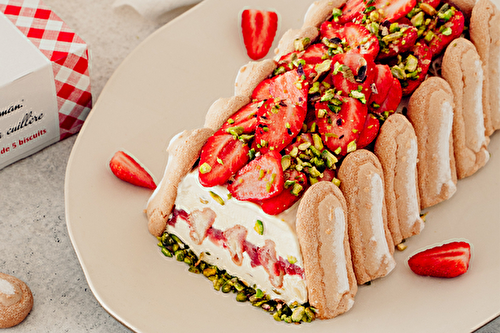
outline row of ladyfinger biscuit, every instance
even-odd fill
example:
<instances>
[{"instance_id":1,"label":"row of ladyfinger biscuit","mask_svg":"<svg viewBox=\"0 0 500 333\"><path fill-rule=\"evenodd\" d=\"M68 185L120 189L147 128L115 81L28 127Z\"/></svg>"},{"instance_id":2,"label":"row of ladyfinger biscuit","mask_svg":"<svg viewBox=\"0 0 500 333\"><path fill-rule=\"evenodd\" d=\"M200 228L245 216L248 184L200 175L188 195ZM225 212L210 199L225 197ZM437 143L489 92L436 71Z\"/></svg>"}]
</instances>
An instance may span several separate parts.
<instances>
[{"instance_id":1,"label":"row of ladyfinger biscuit","mask_svg":"<svg viewBox=\"0 0 500 333\"><path fill-rule=\"evenodd\" d=\"M386 234L375 237L370 233L366 234L366 228L375 225L378 219L388 219L382 223L385 232L389 230L394 244L420 232L424 225L418 214L421 208L429 207L449 198L455 193L457 180L472 175L488 161L489 156L486 148L489 142L488 136L497 128L494 121L500 111L495 102L500 94L490 92L488 82L498 80L499 14L495 7L487 0L480 0L473 9L466 3L466 16L471 17L471 39L484 41L477 51L474 44L463 38L455 40L447 49L443 58L442 73L444 79L436 77L428 78L413 94L409 102L407 116L411 123L404 116L396 114L388 118L380 130L374 149L376 156L366 151L357 151L347 156L340 167L338 176L341 181L341 192L336 194L339 202L345 197L345 215L338 212L326 218L325 207L321 208L327 197L336 193L331 185L312 186L305 195L297 215L297 230L300 243L318 242L317 249L327 243L321 241L325 228L343 224L347 226L349 242L352 265L346 264L348 273L351 268L360 284L385 275L390 271L390 256L371 256L372 260L366 260L377 243L391 244L391 238ZM327 286L323 280L315 283L313 274L324 273L331 264L329 260L318 260L324 256L318 249L312 253L310 248L303 248L304 261L310 301L325 319L346 311L346 307L337 303L339 291L328 293ZM377 164L382 165L385 188L384 203L376 210L368 194L377 186L367 183L372 174L377 174ZM352 304L357 288L352 287L339 298ZM318 220L311 219L311 215L324 217L318 221L326 225L307 228ZM477 22L481 16L483 31L477 29ZM380 274L371 276L367 274L370 269ZM485 55L480 59L479 51Z\"/></svg>"},{"instance_id":2,"label":"row of ladyfinger biscuit","mask_svg":"<svg viewBox=\"0 0 500 333\"><path fill-rule=\"evenodd\" d=\"M416 139L413 128L404 117L396 115L390 117L381 129L375 150L382 163L373 162L373 157L360 159L371 161L366 168L380 175L380 166L385 171L382 180L385 193L381 210L383 215L377 215L382 224L388 251L392 254L393 245L421 231L423 223L419 216L419 195L422 196L422 208L428 207L451 196L456 189L456 179L451 131L453 118L452 101L446 88L435 90L434 78L426 81L418 92L424 96L421 102L416 91L412 100L425 106L422 113L418 107L409 107L408 117L415 113L414 126L427 146L419 151L418 178L416 167L417 156ZM303 253L306 273L310 301L319 311L319 318L330 318L346 311L351 307L357 287L355 282L362 283L387 274L393 267L391 255L385 256L383 260L362 262L367 247L359 240L349 241L349 229L367 228L360 223L362 215L374 210L371 202L366 204L367 210L363 212L354 204L363 193L351 193L357 179L350 185L349 176L344 177L339 169L339 177L343 177L342 191L323 181L311 187L303 197L297 217L297 230ZM194 164L206 139L242 106L249 102L252 91L261 81L271 75L277 65L271 59L260 62L251 62L240 70L236 82L234 97L218 99L207 112L205 128L181 134L169 149L170 157L165 176L158 190L164 194L155 196L148 206L149 226L151 233L158 236L164 231L168 217L175 201L178 184ZM333 8L341 6L343 2L319 1L314 4L307 13L303 29L286 32L276 49L277 58L293 50L293 41L298 38L308 37L314 40L317 35L317 26L326 19ZM338 275L332 274L340 270L339 261L344 262L348 279L339 284ZM338 243L327 242L328 236L344 235L341 241L343 251L338 252ZM359 154L371 154L360 151L346 157L344 169L349 167L347 161L359 158ZM430 112L435 106L444 105L440 112ZM437 158L443 151L448 151L444 159ZM333 259L344 251L346 257ZM436 117L438 126L431 120ZM322 247L323 242L331 247ZM422 122L417 120L423 114Z\"/></svg>"}]
</instances>

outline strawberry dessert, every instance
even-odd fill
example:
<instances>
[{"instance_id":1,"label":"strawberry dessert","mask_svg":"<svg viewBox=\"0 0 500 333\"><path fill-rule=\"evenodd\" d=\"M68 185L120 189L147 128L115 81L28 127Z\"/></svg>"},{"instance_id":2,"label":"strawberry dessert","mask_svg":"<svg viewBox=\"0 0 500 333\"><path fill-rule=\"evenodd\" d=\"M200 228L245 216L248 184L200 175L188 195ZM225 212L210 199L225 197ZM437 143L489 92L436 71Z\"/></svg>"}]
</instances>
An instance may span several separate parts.
<instances>
[{"instance_id":1,"label":"strawberry dessert","mask_svg":"<svg viewBox=\"0 0 500 333\"><path fill-rule=\"evenodd\" d=\"M205 128L182 133L172 139L169 149L170 155L164 178L148 202L149 230L159 239L163 254L188 263L191 271L201 273L213 281L217 290L237 292L237 300L248 300L272 313L275 319L296 322L333 317L350 309L357 289L356 278L363 283L388 274L394 266L391 256L395 248L403 239L420 232L424 224L418 216L419 201L414 185L406 206L414 208L418 226L412 231L401 231L396 238L386 207L402 207L383 193L389 189L382 180L387 164L371 152L380 133L392 123L407 128L404 139L396 135L394 141L402 147L414 147L406 153L399 147L395 163L398 182L416 181L416 139L412 125L403 117L396 122L389 121L406 96L410 97L430 73L431 63L464 31L465 16L459 9L438 0L367 0L347 0L347 2L319 1L310 7L303 30L294 33L290 43L280 42L275 59L247 65L240 71L237 85L245 75L249 84L248 95L242 94L216 102L208 113ZM272 43L277 23L276 13L245 9L242 15L243 38L251 59L264 57ZM342 187L348 203L338 188L340 182L339 169L343 161L359 149L367 152L351 158L360 178ZM410 267L421 274L434 275L422 263L438 260L436 254L418 254L410 260ZM374 259L363 264L379 275L360 279L361 265L358 261L369 246ZM357 221L355 228L378 236L354 237L350 220ZM336 269L324 261L328 257L336 258ZM325 288L326 301L317 294L318 288ZM353 205L360 198L371 198L369 202ZM358 194L357 182L366 188ZM395 134L405 131L392 129Z\"/></svg>"}]
</instances>

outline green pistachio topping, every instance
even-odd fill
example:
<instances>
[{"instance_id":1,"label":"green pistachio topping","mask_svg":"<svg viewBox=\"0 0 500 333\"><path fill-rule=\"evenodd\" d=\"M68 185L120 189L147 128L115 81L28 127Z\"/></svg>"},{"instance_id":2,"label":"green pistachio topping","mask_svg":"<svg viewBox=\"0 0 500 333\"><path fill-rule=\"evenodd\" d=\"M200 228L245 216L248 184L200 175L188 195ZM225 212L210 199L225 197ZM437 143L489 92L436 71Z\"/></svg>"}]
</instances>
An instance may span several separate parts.
<instances>
[{"instance_id":1,"label":"green pistachio topping","mask_svg":"<svg viewBox=\"0 0 500 333\"><path fill-rule=\"evenodd\" d=\"M254 229L259 235L263 235L264 231L264 229L263 222L261 220L257 220L255 224Z\"/></svg>"},{"instance_id":2,"label":"green pistachio topping","mask_svg":"<svg viewBox=\"0 0 500 333\"><path fill-rule=\"evenodd\" d=\"M209 191L210 195L215 201L221 205L224 205L225 203L224 201L219 195L212 191Z\"/></svg>"},{"instance_id":3,"label":"green pistachio topping","mask_svg":"<svg viewBox=\"0 0 500 333\"><path fill-rule=\"evenodd\" d=\"M211 169L211 166L206 162L204 163L199 167L199 171L201 174L205 174L211 171L212 167Z\"/></svg>"}]
</instances>

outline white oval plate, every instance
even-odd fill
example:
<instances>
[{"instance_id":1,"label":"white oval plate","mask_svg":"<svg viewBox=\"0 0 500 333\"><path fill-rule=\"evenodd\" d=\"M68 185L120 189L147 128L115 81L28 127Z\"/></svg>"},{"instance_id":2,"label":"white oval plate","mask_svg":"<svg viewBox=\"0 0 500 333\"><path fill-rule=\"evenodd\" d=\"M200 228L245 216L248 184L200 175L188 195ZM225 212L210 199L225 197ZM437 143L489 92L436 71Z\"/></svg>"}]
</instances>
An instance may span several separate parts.
<instances>
[{"instance_id":1,"label":"white oval plate","mask_svg":"<svg viewBox=\"0 0 500 333\"><path fill-rule=\"evenodd\" d=\"M451 199L431 209L427 218L427 225L422 234L407 240L408 250L395 254L398 265L390 275L360 288L351 311L334 319L296 326L276 322L263 311L235 301L233 295L228 296L214 291L210 282L201 276L189 273L186 266L164 257L156 246L157 240L148 233L146 217L143 213L150 191L124 183L113 176L107 165L114 152L124 149L136 156L159 180L166 164L166 145L173 136L180 131L203 126L205 112L216 98L232 96L234 79L239 68L249 60L240 39L238 15L244 6L274 8L280 13L282 21L279 37L287 28L300 28L310 1L301 0L205 0L199 5L150 36L126 59L109 81L91 113L75 144L67 169L65 193L67 224L71 239L92 291L104 308L125 325L138 332L234 332L289 332L293 330L324 332L468 332L500 314L500 207L500 134L495 134L490 145L491 161L475 175L459 182L457 194ZM420 277L413 274L405 264L407 256L419 248L453 238L467 238L474 246L474 258L469 272L458 278L447 280Z\"/></svg>"}]
</instances>

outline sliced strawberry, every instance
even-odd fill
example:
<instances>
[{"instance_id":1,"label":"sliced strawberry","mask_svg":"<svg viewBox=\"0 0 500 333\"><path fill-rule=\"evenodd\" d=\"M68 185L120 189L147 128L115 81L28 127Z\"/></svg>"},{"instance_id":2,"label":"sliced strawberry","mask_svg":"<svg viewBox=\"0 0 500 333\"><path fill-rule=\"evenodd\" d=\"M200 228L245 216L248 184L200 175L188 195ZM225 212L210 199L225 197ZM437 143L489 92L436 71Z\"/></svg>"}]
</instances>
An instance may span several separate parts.
<instances>
[{"instance_id":1,"label":"sliced strawberry","mask_svg":"<svg viewBox=\"0 0 500 333\"><path fill-rule=\"evenodd\" d=\"M229 251L232 260L237 266L241 266L243 261L243 253L245 249L245 243L246 237L248 232L246 228L242 226L237 224L223 232L223 235L225 239L225 245Z\"/></svg>"},{"instance_id":2,"label":"sliced strawberry","mask_svg":"<svg viewBox=\"0 0 500 333\"><path fill-rule=\"evenodd\" d=\"M234 132L234 131L249 134L247 133L252 133L255 131L257 123L257 114L262 102L257 101L257 102L250 103L244 106L229 118L218 131L218 134Z\"/></svg>"},{"instance_id":3,"label":"sliced strawberry","mask_svg":"<svg viewBox=\"0 0 500 333\"><path fill-rule=\"evenodd\" d=\"M332 73L332 81L335 88L341 90L346 95L350 95L365 103L369 100L372 90L370 85L374 82L375 68L375 63L371 59L356 53L336 54L332 59L333 66Z\"/></svg>"},{"instance_id":4,"label":"sliced strawberry","mask_svg":"<svg viewBox=\"0 0 500 333\"><path fill-rule=\"evenodd\" d=\"M464 29L464 16L461 11L455 10L453 15L444 25L434 28L433 31L434 37L430 40L429 44L429 48L434 57L440 54L450 42L461 35Z\"/></svg>"},{"instance_id":5,"label":"sliced strawberry","mask_svg":"<svg viewBox=\"0 0 500 333\"><path fill-rule=\"evenodd\" d=\"M307 103L307 100L309 88L309 82L305 81L305 77L300 76L297 70L293 70L262 81L254 90L251 97L254 100L262 100L272 98L287 99L298 105L303 106Z\"/></svg>"},{"instance_id":6,"label":"sliced strawberry","mask_svg":"<svg viewBox=\"0 0 500 333\"><path fill-rule=\"evenodd\" d=\"M382 46L376 60L386 59L389 58L394 57L407 51L412 49L416 42L418 38L418 29L412 25L410 21L405 17L398 20L398 27L393 29L397 30L396 31L387 35L382 37L380 42Z\"/></svg>"},{"instance_id":7,"label":"sliced strawberry","mask_svg":"<svg viewBox=\"0 0 500 333\"><path fill-rule=\"evenodd\" d=\"M289 66L294 60L294 58L303 60L307 64L313 64L313 65L321 63L328 57L328 49L325 45L320 43L316 43L309 46L303 51L295 51L281 57L278 62L278 65L284 65Z\"/></svg>"},{"instance_id":8,"label":"sliced strawberry","mask_svg":"<svg viewBox=\"0 0 500 333\"><path fill-rule=\"evenodd\" d=\"M364 0L347 0L343 9L342 10L342 15L338 18L338 23L344 23L356 21L360 21L363 15L363 13L367 6Z\"/></svg>"},{"instance_id":9,"label":"sliced strawberry","mask_svg":"<svg viewBox=\"0 0 500 333\"><path fill-rule=\"evenodd\" d=\"M372 93L369 100L368 104L371 112L377 112L377 110L382 104L385 100L393 84L394 78L388 65L376 64L374 72L374 81L372 85Z\"/></svg>"},{"instance_id":10,"label":"sliced strawberry","mask_svg":"<svg viewBox=\"0 0 500 333\"><path fill-rule=\"evenodd\" d=\"M309 89L309 83L295 70L293 70L277 76L273 78L271 83L269 87L270 95L274 98L285 99L289 100L295 104L301 106L305 106L307 102L308 93Z\"/></svg>"},{"instance_id":11,"label":"sliced strawberry","mask_svg":"<svg viewBox=\"0 0 500 333\"><path fill-rule=\"evenodd\" d=\"M253 100L262 101L260 100L268 99L272 97L270 93L270 86L271 84L274 80L274 78L269 78L260 82L256 87L252 93L251 98Z\"/></svg>"},{"instance_id":12,"label":"sliced strawberry","mask_svg":"<svg viewBox=\"0 0 500 333\"><path fill-rule=\"evenodd\" d=\"M359 149L367 147L371 143L374 141L377 136L380 128L380 123L378 119L372 113L367 115L364 127L360 133L359 138L357 144L357 148Z\"/></svg>"},{"instance_id":13,"label":"sliced strawberry","mask_svg":"<svg viewBox=\"0 0 500 333\"><path fill-rule=\"evenodd\" d=\"M392 83L393 83L385 100L375 112L379 114L384 114L387 116L395 112L400 104L402 97L402 88L400 83L398 79L393 78Z\"/></svg>"},{"instance_id":14,"label":"sliced strawberry","mask_svg":"<svg viewBox=\"0 0 500 333\"><path fill-rule=\"evenodd\" d=\"M294 182L302 187L302 189L298 191L297 185L288 183L289 187L284 189L281 193L274 197L261 201L260 204L264 212L271 215L276 215L291 207L294 203L298 201L307 188L308 186L307 178L305 174L301 172L294 170L286 170L284 173L285 184L287 184L287 181ZM295 191L298 194L294 194Z\"/></svg>"},{"instance_id":15,"label":"sliced strawberry","mask_svg":"<svg viewBox=\"0 0 500 333\"><path fill-rule=\"evenodd\" d=\"M278 151L271 151L268 153L260 156L250 162L237 172L235 179L228 187L229 192L238 200L254 201L267 199L277 195L284 189L284 178L281 163L281 156Z\"/></svg>"},{"instance_id":16,"label":"sliced strawberry","mask_svg":"<svg viewBox=\"0 0 500 333\"><path fill-rule=\"evenodd\" d=\"M242 12L241 23L242 33L245 46L249 57L254 60L260 59L266 56L271 47L278 28L278 17L276 12L270 11L264 11L253 9L247 9Z\"/></svg>"},{"instance_id":17,"label":"sliced strawberry","mask_svg":"<svg viewBox=\"0 0 500 333\"><path fill-rule=\"evenodd\" d=\"M424 3L429 5L433 7L433 8L437 8L439 5L441 1L442 0L421 0L423 1L419 1L419 3Z\"/></svg>"},{"instance_id":18,"label":"sliced strawberry","mask_svg":"<svg viewBox=\"0 0 500 333\"><path fill-rule=\"evenodd\" d=\"M300 131L306 116L306 109L300 106L295 105L288 100L267 100L260 109L258 115L257 127L255 133L255 137L254 144L260 152L264 154L271 150L280 151L287 146Z\"/></svg>"},{"instance_id":19,"label":"sliced strawberry","mask_svg":"<svg viewBox=\"0 0 500 333\"><path fill-rule=\"evenodd\" d=\"M111 170L115 176L122 180L137 186L148 188L153 190L156 189L156 185L152 177L133 157L122 151L117 151L114 155L110 161L109 165Z\"/></svg>"},{"instance_id":20,"label":"sliced strawberry","mask_svg":"<svg viewBox=\"0 0 500 333\"><path fill-rule=\"evenodd\" d=\"M379 42L376 36L372 35L368 29L359 24L351 22L346 23L343 25L338 24L327 21L325 21L320 28L320 32L321 36L332 40L336 38L346 42L344 48L345 52L352 52L364 55L366 58L375 59L379 51Z\"/></svg>"},{"instance_id":21,"label":"sliced strawberry","mask_svg":"<svg viewBox=\"0 0 500 333\"><path fill-rule=\"evenodd\" d=\"M258 249L258 259L264 270L268 273L271 284L276 288L281 288L283 284L283 279L284 271L279 264L275 248L275 244L272 240L266 239L265 241L265 245Z\"/></svg>"},{"instance_id":22,"label":"sliced strawberry","mask_svg":"<svg viewBox=\"0 0 500 333\"><path fill-rule=\"evenodd\" d=\"M471 254L471 247L469 243L461 241L459 242L452 242L425 250L416 254L409 258L408 263L409 266L413 272L419 275L447 278L452 278L463 274L468 271Z\"/></svg>"},{"instance_id":23,"label":"sliced strawberry","mask_svg":"<svg viewBox=\"0 0 500 333\"><path fill-rule=\"evenodd\" d=\"M415 0L376 0L374 5L377 9L382 10L382 14L385 19L391 22L395 22L399 19L407 15L416 5L417 1Z\"/></svg>"},{"instance_id":24,"label":"sliced strawberry","mask_svg":"<svg viewBox=\"0 0 500 333\"><path fill-rule=\"evenodd\" d=\"M342 99L342 104L338 113L331 111L327 102L320 102L316 104L316 111L318 116L317 125L323 141L330 150L341 156L346 155L350 149L355 149L358 138L364 126L367 114L367 106L354 98L347 97Z\"/></svg>"},{"instance_id":25,"label":"sliced strawberry","mask_svg":"<svg viewBox=\"0 0 500 333\"><path fill-rule=\"evenodd\" d=\"M227 133L217 134L210 137L202 149L200 156L199 167L199 180L202 185L206 187L210 187L226 183L230 177L246 164L249 159L248 153L249 149L248 145L240 141L232 135Z\"/></svg>"}]
</instances>

